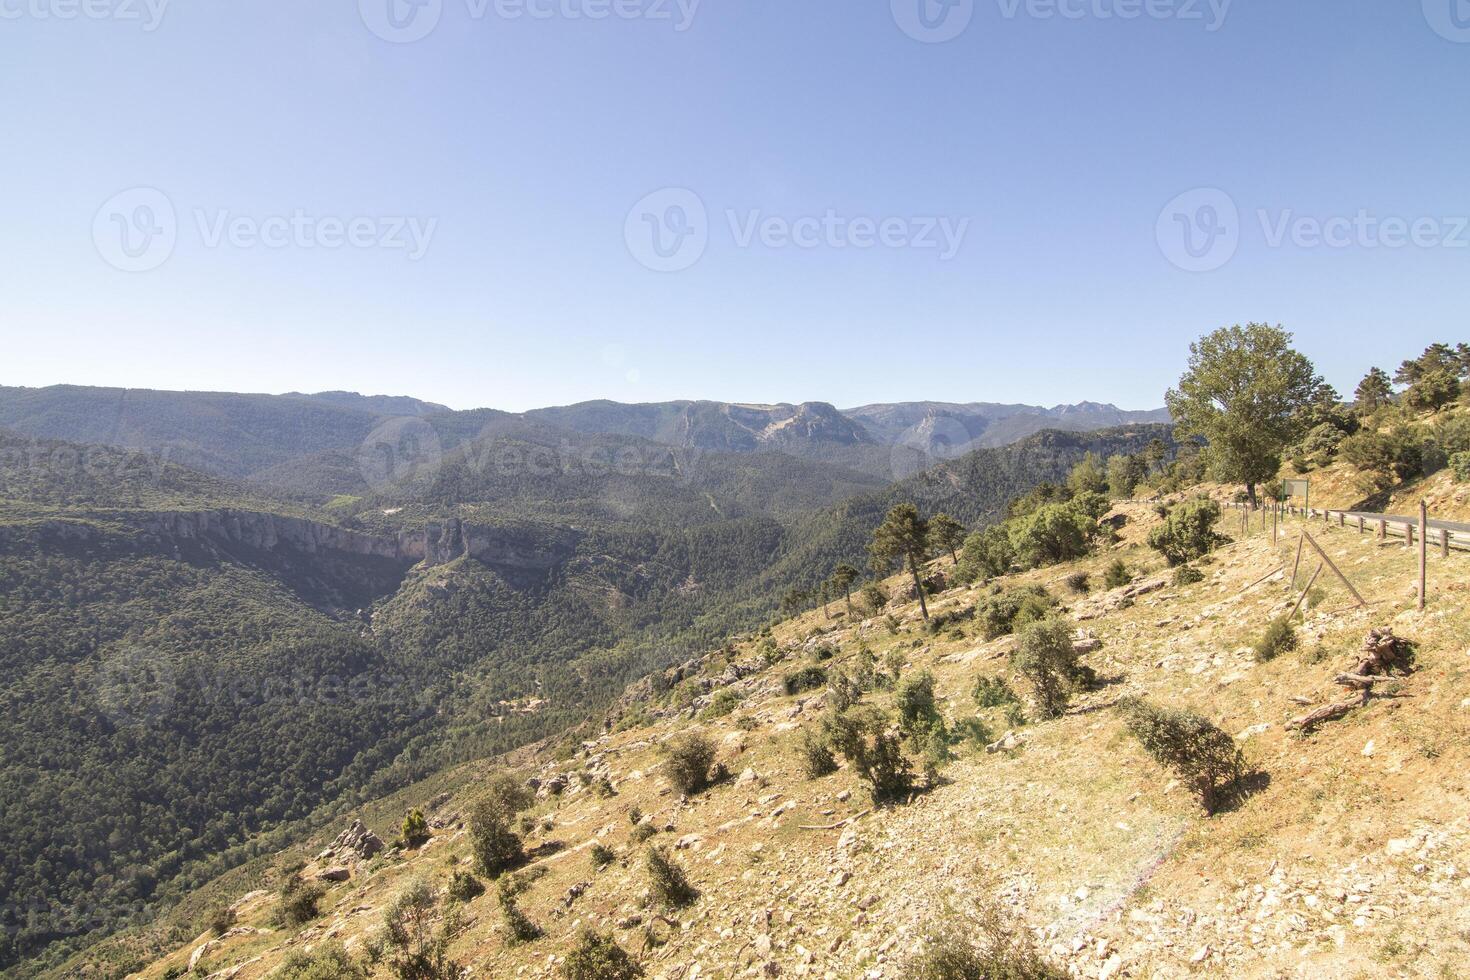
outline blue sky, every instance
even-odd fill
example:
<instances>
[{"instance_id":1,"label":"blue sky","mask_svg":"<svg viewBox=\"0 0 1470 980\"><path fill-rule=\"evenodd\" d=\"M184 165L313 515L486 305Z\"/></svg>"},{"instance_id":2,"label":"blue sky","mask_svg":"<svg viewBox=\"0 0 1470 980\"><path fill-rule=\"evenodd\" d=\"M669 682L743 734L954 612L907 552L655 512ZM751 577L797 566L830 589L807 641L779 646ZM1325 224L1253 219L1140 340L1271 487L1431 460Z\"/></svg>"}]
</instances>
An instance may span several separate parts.
<instances>
[{"instance_id":1,"label":"blue sky","mask_svg":"<svg viewBox=\"0 0 1470 980\"><path fill-rule=\"evenodd\" d=\"M662 0L432 0L422 10L391 0L414 42L388 28L386 0L256 0L241 4L100 0L0 0L0 131L4 131L0 382L272 391L343 388L514 410L591 398L862 402L921 399L1161 404L1196 335L1223 324L1261 319L1285 324L1331 382L1348 391L1370 363L1390 367L1434 340L1464 340L1470 285L1470 125L1470 3L1215 0L972 0L947 11L937 0ZM923 41L916 3L941 33L965 28L943 44ZM649 247L655 227L665 243L694 242L663 260Z\"/></svg>"}]
</instances>

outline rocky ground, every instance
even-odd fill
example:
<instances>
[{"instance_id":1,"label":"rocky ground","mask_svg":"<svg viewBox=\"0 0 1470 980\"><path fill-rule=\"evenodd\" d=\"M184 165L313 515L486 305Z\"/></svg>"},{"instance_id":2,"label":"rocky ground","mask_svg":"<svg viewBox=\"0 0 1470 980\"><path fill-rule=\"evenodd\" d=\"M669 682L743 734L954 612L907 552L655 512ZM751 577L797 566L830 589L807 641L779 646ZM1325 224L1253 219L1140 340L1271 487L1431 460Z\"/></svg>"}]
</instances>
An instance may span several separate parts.
<instances>
[{"instance_id":1,"label":"rocky ground","mask_svg":"<svg viewBox=\"0 0 1470 980\"><path fill-rule=\"evenodd\" d=\"M1300 524L1289 524L1278 541L1257 529L1215 553L1201 582L1180 587L1142 540L1157 518L1150 504L1126 503L1120 543L1082 562L1012 577L1004 584L1041 583L1069 606L1100 682L1059 720L1015 726L969 697L977 676L1004 676L1023 693L1006 660L1011 638L981 642L970 620L927 632L913 603L894 606L897 628L882 617L849 623L837 605L784 624L774 632L786 659L766 669L750 640L686 668L703 692L687 710L670 710L647 688L636 688L625 716L647 719L586 742L569 758L537 758L523 770L539 786L523 910L547 935L530 943L509 945L492 889L469 903L453 954L479 977L554 977L580 926L607 931L663 980L748 977L897 978L933 923L997 908L1029 929L1039 947L1080 977L1305 977L1462 976L1470 957L1470 835L1465 808L1470 715L1470 556L1432 557L1428 610L1414 610L1415 557L1402 546L1316 524L1310 531L1371 604L1361 609L1326 570L1308 600L1298 650L1258 664L1250 646L1296 599L1286 585ZM809 780L798 771L795 741L822 713L821 691L786 696L778 679L820 644L849 659L863 641L881 662L894 650L908 672L931 669L952 725L979 715L991 737L958 747L939 784L900 805L874 809L852 771ZM434 834L424 848L373 853L366 826L304 852L306 877L326 877L325 915L299 932L270 925L274 894L260 891L236 899L237 925L218 939L205 934L137 975L152 980L184 967L201 976L250 980L269 975L287 952L335 938L360 951L381 926L383 906L415 878L440 887L470 860L464 816L480 785L471 779L444 797L423 800ZM1238 738L1251 771L1243 799L1211 818L1127 736L1113 703L1128 692L1203 712ZM1305 735L1285 729L1289 719L1341 695L1332 676L1351 667L1366 630L1386 626L1417 644L1417 669L1360 708ZM678 796L661 775L657 745L692 726L716 739L731 779L689 799ZM652 910L632 814L651 825L702 894L687 910ZM1135 575L1129 587L1079 596L1064 584L1069 573L1100 571L1120 557ZM966 610L987 595L978 587L953 589L930 604L934 615ZM698 710L723 688L743 698L730 715L700 721ZM617 856L599 871L588 853L598 842ZM1304 559L1299 588L1317 562Z\"/></svg>"}]
</instances>

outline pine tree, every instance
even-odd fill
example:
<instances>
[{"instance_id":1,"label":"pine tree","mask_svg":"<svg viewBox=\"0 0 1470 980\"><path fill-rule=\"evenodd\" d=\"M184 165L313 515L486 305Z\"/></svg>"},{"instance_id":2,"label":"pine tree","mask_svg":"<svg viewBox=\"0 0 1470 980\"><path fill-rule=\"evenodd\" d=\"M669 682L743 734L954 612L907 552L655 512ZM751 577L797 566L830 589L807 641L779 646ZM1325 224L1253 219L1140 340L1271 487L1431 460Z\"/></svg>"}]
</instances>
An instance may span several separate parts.
<instances>
[{"instance_id":1,"label":"pine tree","mask_svg":"<svg viewBox=\"0 0 1470 980\"><path fill-rule=\"evenodd\" d=\"M911 575L924 619L929 619L919 568L926 559L929 551L929 525L919 514L915 504L907 503L898 505L891 509L883 522L876 530L869 549L875 571L882 575L890 570L895 562L901 562Z\"/></svg>"}]
</instances>

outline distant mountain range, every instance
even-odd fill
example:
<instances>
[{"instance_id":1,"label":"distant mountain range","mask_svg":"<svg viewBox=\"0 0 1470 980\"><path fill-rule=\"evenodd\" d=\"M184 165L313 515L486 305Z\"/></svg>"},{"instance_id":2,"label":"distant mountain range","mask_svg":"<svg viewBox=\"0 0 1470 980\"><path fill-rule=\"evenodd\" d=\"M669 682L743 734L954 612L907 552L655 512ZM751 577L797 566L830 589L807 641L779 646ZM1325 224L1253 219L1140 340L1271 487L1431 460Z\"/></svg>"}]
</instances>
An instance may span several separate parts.
<instances>
[{"instance_id":1,"label":"distant mountain range","mask_svg":"<svg viewBox=\"0 0 1470 980\"><path fill-rule=\"evenodd\" d=\"M202 471L323 499L342 494L361 495L370 489L361 457L386 436L432 442L436 453L488 436L554 443L575 437L627 437L684 450L730 454L777 452L880 480L898 480L975 449L1007 446L1047 429L1080 432L1169 421L1166 410L1130 411L1091 402L1045 408L1018 404L918 402L867 405L842 411L823 402L765 405L704 401L677 401L643 404L597 401L511 413L488 409L461 411L407 396L367 396L345 391L275 395L62 386L39 388L0 387L0 426L26 436L145 450Z\"/></svg>"},{"instance_id":2,"label":"distant mountain range","mask_svg":"<svg viewBox=\"0 0 1470 980\"><path fill-rule=\"evenodd\" d=\"M1001 447L962 448L1014 419L1101 423L1102 411L1014 412L996 420L976 406L871 406L845 414L824 403L760 406L691 401L638 406L601 402L528 412L454 411L414 399L336 393L272 395L61 387L0 389L0 702L19 709L0 713L0 789L14 802L0 826L0 891L46 908L92 908L95 917L77 924L0 906L0 976L92 976L64 958L144 910L168 907L212 875L288 844L321 822L466 759L487 757L574 727L629 683L765 622L785 592L823 582L839 561L864 566L867 542L889 508L905 500L979 528L1039 482L1061 480L1083 454L1137 453L1171 429L1137 423L1088 433L1047 430ZM308 693L350 678L355 695L320 699ZM539 713L506 713L504 704L534 697L546 705Z\"/></svg>"}]
</instances>

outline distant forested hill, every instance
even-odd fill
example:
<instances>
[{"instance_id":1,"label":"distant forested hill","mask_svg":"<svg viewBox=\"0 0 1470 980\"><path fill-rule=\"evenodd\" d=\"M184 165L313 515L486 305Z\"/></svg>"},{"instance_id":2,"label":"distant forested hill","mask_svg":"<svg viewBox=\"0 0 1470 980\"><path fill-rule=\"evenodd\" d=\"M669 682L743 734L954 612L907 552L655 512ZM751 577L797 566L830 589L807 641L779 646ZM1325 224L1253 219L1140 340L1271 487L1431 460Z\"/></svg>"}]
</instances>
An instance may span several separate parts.
<instances>
[{"instance_id":1,"label":"distant forested hill","mask_svg":"<svg viewBox=\"0 0 1470 980\"><path fill-rule=\"evenodd\" d=\"M1010 497L1062 476L1084 452L1134 452L1167 429L1143 426L1086 435L1047 432L1003 449L980 451L895 484L787 454L683 451L634 436L587 435L495 413L454 413L445 421L443 453L326 510L140 453L9 435L0 437L0 797L0 894L27 896L1 913L14 944L0 955L19 975L137 917L232 863L274 849L304 826L464 759L499 752L584 722L630 681L767 620L783 590L825 578L837 560L863 562L868 536L889 506L905 498L975 523L997 515Z\"/></svg>"}]
</instances>

